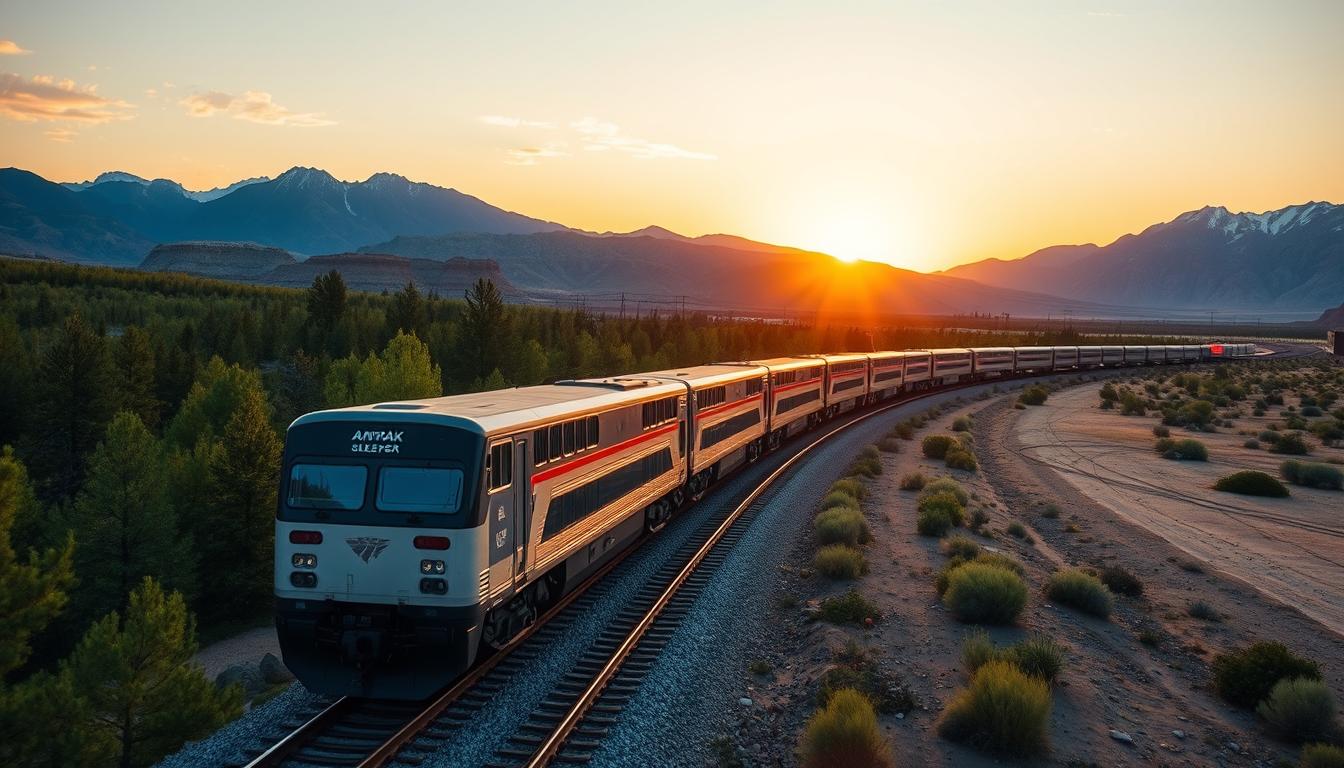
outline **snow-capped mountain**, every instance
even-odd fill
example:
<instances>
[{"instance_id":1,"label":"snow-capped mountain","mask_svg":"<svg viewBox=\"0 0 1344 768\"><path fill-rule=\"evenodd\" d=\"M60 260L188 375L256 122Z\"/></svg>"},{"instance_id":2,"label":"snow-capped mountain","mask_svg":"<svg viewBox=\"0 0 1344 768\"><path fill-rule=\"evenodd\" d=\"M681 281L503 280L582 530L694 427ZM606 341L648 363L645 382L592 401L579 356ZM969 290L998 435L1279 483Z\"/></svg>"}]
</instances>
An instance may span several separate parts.
<instances>
[{"instance_id":1,"label":"snow-capped mountain","mask_svg":"<svg viewBox=\"0 0 1344 768\"><path fill-rule=\"evenodd\" d=\"M173 185L185 196L200 202L207 202L223 196L241 187L256 183L269 181L269 177L262 176L241 180L225 186L202 191L187 190L182 185L167 179L150 180L131 173L120 171L110 171L99 174L95 179L78 182L66 182L61 185L74 191L83 191L102 184L118 182L124 182L146 186L158 181Z\"/></svg>"},{"instance_id":2,"label":"snow-capped mountain","mask_svg":"<svg viewBox=\"0 0 1344 768\"><path fill-rule=\"evenodd\" d=\"M1081 300L1166 309L1214 308L1318 311L1344 300L1344 205L1315 201L1259 213L1234 213L1218 205L1187 212L1106 245L1057 246L1038 251L1019 260L987 260L949 269L946 274L1001 287L1038 291Z\"/></svg>"}]
</instances>

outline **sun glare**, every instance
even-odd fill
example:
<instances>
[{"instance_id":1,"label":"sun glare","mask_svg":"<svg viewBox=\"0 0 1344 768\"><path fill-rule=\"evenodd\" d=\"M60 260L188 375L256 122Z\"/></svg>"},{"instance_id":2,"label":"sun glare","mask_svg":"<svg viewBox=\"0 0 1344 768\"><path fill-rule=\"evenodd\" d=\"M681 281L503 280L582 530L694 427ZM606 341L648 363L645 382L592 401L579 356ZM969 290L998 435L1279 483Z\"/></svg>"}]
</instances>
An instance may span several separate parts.
<instances>
[{"instance_id":1,"label":"sun glare","mask_svg":"<svg viewBox=\"0 0 1344 768\"><path fill-rule=\"evenodd\" d=\"M819 215L810 221L805 240L818 250L825 252L844 262L869 261L884 262L899 266L907 266L912 254L898 242L901 229L896 222L872 212L847 210L825 215Z\"/></svg>"}]
</instances>

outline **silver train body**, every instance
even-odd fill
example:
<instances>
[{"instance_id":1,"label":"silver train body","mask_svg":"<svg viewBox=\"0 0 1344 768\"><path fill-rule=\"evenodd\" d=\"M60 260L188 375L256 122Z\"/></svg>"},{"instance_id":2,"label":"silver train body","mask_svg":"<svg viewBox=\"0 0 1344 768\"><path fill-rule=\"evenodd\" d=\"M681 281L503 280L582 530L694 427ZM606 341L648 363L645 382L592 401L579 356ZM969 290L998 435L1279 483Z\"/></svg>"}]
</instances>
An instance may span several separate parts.
<instances>
[{"instance_id":1,"label":"silver train body","mask_svg":"<svg viewBox=\"0 0 1344 768\"><path fill-rule=\"evenodd\" d=\"M805 356L709 365L405 402L389 402L306 414L289 426L284 453L275 534L276 621L285 663L310 690L325 694L414 699L426 697L459 677L486 649L501 647L556 600L722 477L794 436L839 414L913 391L1009 375L1087 368L1178 363L1250 356L1253 345L1216 344L1178 347L1059 347L950 349Z\"/></svg>"}]
</instances>

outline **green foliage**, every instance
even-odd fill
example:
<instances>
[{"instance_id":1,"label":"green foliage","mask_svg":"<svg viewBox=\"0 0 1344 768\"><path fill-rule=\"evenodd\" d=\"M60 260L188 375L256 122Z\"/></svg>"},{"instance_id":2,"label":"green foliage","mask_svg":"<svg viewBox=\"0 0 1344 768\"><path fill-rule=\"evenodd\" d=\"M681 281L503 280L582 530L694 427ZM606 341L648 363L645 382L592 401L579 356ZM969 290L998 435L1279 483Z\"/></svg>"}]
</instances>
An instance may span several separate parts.
<instances>
[{"instance_id":1,"label":"green foliage","mask_svg":"<svg viewBox=\"0 0 1344 768\"><path fill-rule=\"evenodd\" d=\"M334 269L325 274L317 276L307 292L307 309L310 322L314 324L325 332L329 332L341 319L345 313L347 301L347 287L340 272Z\"/></svg>"},{"instance_id":2,"label":"green foliage","mask_svg":"<svg viewBox=\"0 0 1344 768\"><path fill-rule=\"evenodd\" d=\"M1010 661L1029 676L1050 682L1054 681L1064 666L1065 650L1062 645L1049 636L1036 634L1006 649L1003 655L1005 660Z\"/></svg>"},{"instance_id":3,"label":"green foliage","mask_svg":"<svg viewBox=\"0 0 1344 768\"><path fill-rule=\"evenodd\" d=\"M1197 600L1189 605L1187 609L1187 614L1193 618L1213 622L1222 622L1222 613L1209 603L1201 600Z\"/></svg>"},{"instance_id":4,"label":"green foliage","mask_svg":"<svg viewBox=\"0 0 1344 768\"><path fill-rule=\"evenodd\" d=\"M192 448L201 439L214 440L222 435L228 422L249 392L261 392L262 387L259 375L236 364L230 365L217 356L210 359L189 391L178 412L169 424L165 436L170 446L180 449Z\"/></svg>"},{"instance_id":5,"label":"green foliage","mask_svg":"<svg viewBox=\"0 0 1344 768\"><path fill-rule=\"evenodd\" d=\"M1060 515L1060 510L1058 506L1052 503L1051 503L1044 506L1041 512L1041 517L1048 519L1057 519Z\"/></svg>"},{"instance_id":6,"label":"green foliage","mask_svg":"<svg viewBox=\"0 0 1344 768\"><path fill-rule=\"evenodd\" d=\"M829 768L833 766L852 766L856 768L883 768L893 765L889 747L878 725L872 704L861 692L851 689L841 689L831 695L827 704L810 719L803 734L799 750L802 765L806 768Z\"/></svg>"},{"instance_id":7,"label":"green foliage","mask_svg":"<svg viewBox=\"0 0 1344 768\"><path fill-rule=\"evenodd\" d=\"M66 319L61 331L46 349L39 365L30 443L26 454L35 473L45 479L44 496L52 501L71 498L83 482L88 457L100 438L116 406L114 385L115 373L103 336L92 331L77 314Z\"/></svg>"},{"instance_id":8,"label":"green foliage","mask_svg":"<svg viewBox=\"0 0 1344 768\"><path fill-rule=\"evenodd\" d=\"M925 536L940 537L946 534L953 526L953 522L947 511L941 508L921 508L918 513L916 529L918 533Z\"/></svg>"},{"instance_id":9,"label":"green foliage","mask_svg":"<svg viewBox=\"0 0 1344 768\"><path fill-rule=\"evenodd\" d=\"M1272 445L1269 450L1274 453L1289 455L1305 455L1311 452L1301 432L1293 431L1280 434L1277 440Z\"/></svg>"},{"instance_id":10,"label":"green foliage","mask_svg":"<svg viewBox=\"0 0 1344 768\"><path fill-rule=\"evenodd\" d=\"M970 417L963 415L964 416L959 416L953 421L952 430L958 432L965 432L969 431L972 425Z\"/></svg>"},{"instance_id":11,"label":"green foliage","mask_svg":"<svg viewBox=\"0 0 1344 768\"><path fill-rule=\"evenodd\" d=\"M969 688L957 694L948 704L938 722L938 733L951 741L966 743L992 753L1016 756L1028 756L1042 751L1046 747L1048 720L1052 703L1048 685L1045 681L1028 676L1014 665L1004 661L990 661L980 668L972 678Z\"/></svg>"},{"instance_id":12,"label":"green foliage","mask_svg":"<svg viewBox=\"0 0 1344 768\"><path fill-rule=\"evenodd\" d=\"M1257 712L1279 736L1298 743L1326 738L1335 735L1338 705L1329 687L1319 680L1307 678L1280 679L1271 690L1269 696L1258 705Z\"/></svg>"},{"instance_id":13,"label":"green foliage","mask_svg":"<svg viewBox=\"0 0 1344 768\"><path fill-rule=\"evenodd\" d=\"M1143 585L1141 580L1135 575L1121 566L1112 565L1103 569L1099 575L1101 582L1113 593L1133 597L1141 596L1143 592Z\"/></svg>"},{"instance_id":14,"label":"green foliage","mask_svg":"<svg viewBox=\"0 0 1344 768\"><path fill-rule=\"evenodd\" d=\"M957 445L955 440L951 436L945 435L928 435L923 440L921 444L921 450L925 457L936 459L944 459L949 449Z\"/></svg>"},{"instance_id":15,"label":"green foliage","mask_svg":"<svg viewBox=\"0 0 1344 768\"><path fill-rule=\"evenodd\" d=\"M1263 472L1248 470L1244 470L1222 478L1215 482L1214 489L1220 491L1246 495L1282 498L1290 495L1288 489L1278 480Z\"/></svg>"},{"instance_id":16,"label":"green foliage","mask_svg":"<svg viewBox=\"0 0 1344 768\"><path fill-rule=\"evenodd\" d=\"M1025 539L1028 534L1026 527L1019 521L1011 521L1006 528L1006 532L1010 535L1020 539Z\"/></svg>"},{"instance_id":17,"label":"green foliage","mask_svg":"<svg viewBox=\"0 0 1344 768\"><path fill-rule=\"evenodd\" d=\"M830 623L839 624L863 624L868 618L875 622L881 619L881 613L879 609L855 590L851 589L845 595L823 599L820 605L819 618Z\"/></svg>"},{"instance_id":18,"label":"green foliage","mask_svg":"<svg viewBox=\"0 0 1344 768\"><path fill-rule=\"evenodd\" d=\"M941 477L928 482L923 488L919 496L919 500L941 493L949 493L956 497L957 502L964 506L969 503L969 495L960 483L951 477Z\"/></svg>"},{"instance_id":19,"label":"green foliage","mask_svg":"<svg viewBox=\"0 0 1344 768\"><path fill-rule=\"evenodd\" d=\"M1026 584L1020 576L1008 570L984 563L972 562L952 571L948 578L948 587L943 596L943 602L959 621L970 623L1007 624L1014 622L1025 606L1027 598Z\"/></svg>"},{"instance_id":20,"label":"green foliage","mask_svg":"<svg viewBox=\"0 0 1344 768\"><path fill-rule=\"evenodd\" d=\"M955 494L945 491L940 491L932 494L921 494L917 504L921 516L926 513L941 513L945 515L953 526L962 526L965 521L965 509Z\"/></svg>"},{"instance_id":21,"label":"green foliage","mask_svg":"<svg viewBox=\"0 0 1344 768\"><path fill-rule=\"evenodd\" d=\"M882 474L883 470L879 459L867 456L861 456L852 463L849 470L852 475L857 475L869 478L877 477Z\"/></svg>"},{"instance_id":22,"label":"green foliage","mask_svg":"<svg viewBox=\"0 0 1344 768\"><path fill-rule=\"evenodd\" d=\"M1284 679L1302 678L1319 680L1321 676L1319 665L1314 661L1297 656L1280 642L1257 642L1249 647L1217 655L1212 664L1215 690L1222 698L1239 707L1252 708L1269 695L1275 684Z\"/></svg>"},{"instance_id":23,"label":"green foliage","mask_svg":"<svg viewBox=\"0 0 1344 768\"><path fill-rule=\"evenodd\" d=\"M868 490L864 483L853 477L848 477L838 480L830 486L830 492L837 492L847 494L856 500L861 501L868 496Z\"/></svg>"},{"instance_id":24,"label":"green foliage","mask_svg":"<svg viewBox=\"0 0 1344 768\"><path fill-rule=\"evenodd\" d=\"M124 411L117 414L108 425L105 438L96 448L89 463L88 479L75 502L74 527L80 538L74 565L82 583L75 600L76 614L86 622L115 610L125 611L131 592L148 576L188 594L193 589L195 557L189 542L184 541L173 506L169 501L161 446L136 414Z\"/></svg>"},{"instance_id":25,"label":"green foliage","mask_svg":"<svg viewBox=\"0 0 1344 768\"><path fill-rule=\"evenodd\" d=\"M968 560L973 560L980 554L981 548L979 544L967 536L958 534L944 540L941 545L942 551L950 557L958 557Z\"/></svg>"},{"instance_id":26,"label":"green foliage","mask_svg":"<svg viewBox=\"0 0 1344 768\"><path fill-rule=\"evenodd\" d=\"M1039 406L1045 403L1049 394L1048 390L1039 385L1033 385L1026 388L1019 396L1018 401L1025 405L1034 406Z\"/></svg>"},{"instance_id":27,"label":"green foliage","mask_svg":"<svg viewBox=\"0 0 1344 768\"><path fill-rule=\"evenodd\" d=\"M483 380L494 370L501 367L502 355L506 346L503 342L510 330L506 319L507 315L502 296L493 282L481 277L465 294L467 307L463 317L462 355L474 377Z\"/></svg>"},{"instance_id":28,"label":"green foliage","mask_svg":"<svg viewBox=\"0 0 1344 768\"><path fill-rule=\"evenodd\" d=\"M1314 488L1332 490L1339 490L1344 489L1344 473L1337 467L1328 464L1311 462L1302 462L1295 460L1285 460L1281 466L1281 473L1284 479L1293 484Z\"/></svg>"},{"instance_id":29,"label":"green foliage","mask_svg":"<svg viewBox=\"0 0 1344 768\"><path fill-rule=\"evenodd\" d=\"M871 541L871 535L866 521L858 510L850 508L830 508L821 513L814 519L814 532L819 545L840 544L855 546Z\"/></svg>"},{"instance_id":30,"label":"green foliage","mask_svg":"<svg viewBox=\"0 0 1344 768\"><path fill-rule=\"evenodd\" d=\"M1076 569L1065 569L1053 573L1046 584L1046 595L1052 601L1100 618L1108 618L1113 606L1113 601L1110 591L1099 579L1084 571Z\"/></svg>"},{"instance_id":31,"label":"green foliage","mask_svg":"<svg viewBox=\"0 0 1344 768\"><path fill-rule=\"evenodd\" d=\"M846 490L840 490L836 489L829 492L823 499L821 506L823 510L827 510L835 508L853 509L856 510L860 508L860 502L858 497Z\"/></svg>"},{"instance_id":32,"label":"green foliage","mask_svg":"<svg viewBox=\"0 0 1344 768\"><path fill-rule=\"evenodd\" d=\"M969 471L974 471L978 468L978 464L974 454L960 447L956 447L947 451L945 458L945 463L948 468Z\"/></svg>"},{"instance_id":33,"label":"green foliage","mask_svg":"<svg viewBox=\"0 0 1344 768\"><path fill-rule=\"evenodd\" d=\"M158 427L163 405L156 395L155 353L150 337L143 329L137 326L129 326L124 330L120 339L112 349L116 380L115 390L119 396L118 409L134 413L150 430Z\"/></svg>"},{"instance_id":34,"label":"green foliage","mask_svg":"<svg viewBox=\"0 0 1344 768\"><path fill-rule=\"evenodd\" d=\"M1153 427L1152 431L1155 437L1160 438L1166 438L1170 437L1170 430L1167 426L1161 425L1157 425Z\"/></svg>"},{"instance_id":35,"label":"green foliage","mask_svg":"<svg viewBox=\"0 0 1344 768\"><path fill-rule=\"evenodd\" d=\"M69 676L80 696L85 698L92 717L84 725L123 765L146 766L190 740L202 738L241 713L241 693L237 688L219 689L190 661L196 650L194 622L179 594L166 595L153 580L148 578L132 592L124 620L115 612L93 625L63 667L61 674Z\"/></svg>"},{"instance_id":36,"label":"green foliage","mask_svg":"<svg viewBox=\"0 0 1344 768\"><path fill-rule=\"evenodd\" d=\"M1308 745L1303 748L1300 768L1344 768L1344 748L1322 743Z\"/></svg>"},{"instance_id":37,"label":"green foliage","mask_svg":"<svg viewBox=\"0 0 1344 768\"><path fill-rule=\"evenodd\" d=\"M872 653L851 639L845 648L835 654L836 664L825 671L819 680L818 705L825 707L838 691L845 689L857 690L866 696L877 711L883 713L908 712L916 706L913 694L900 681L883 674L880 667L872 660Z\"/></svg>"},{"instance_id":38,"label":"green foliage","mask_svg":"<svg viewBox=\"0 0 1344 768\"><path fill-rule=\"evenodd\" d=\"M966 636L962 644L962 660L968 673L972 675L987 663L999 659L1000 653L987 633L982 629L976 629Z\"/></svg>"},{"instance_id":39,"label":"green foliage","mask_svg":"<svg viewBox=\"0 0 1344 768\"><path fill-rule=\"evenodd\" d=\"M818 573L832 580L856 580L867 572L868 567L863 553L854 547L843 544L831 544L820 548L814 556L814 567Z\"/></svg>"},{"instance_id":40,"label":"green foliage","mask_svg":"<svg viewBox=\"0 0 1344 768\"><path fill-rule=\"evenodd\" d=\"M1009 555L997 552L982 552L972 558L956 555L951 556L939 571L935 578L936 590L940 597L944 595L950 582L950 577L953 572L965 564L973 562L992 567L1002 568L1020 577L1024 575L1025 571L1021 564Z\"/></svg>"},{"instance_id":41,"label":"green foliage","mask_svg":"<svg viewBox=\"0 0 1344 768\"><path fill-rule=\"evenodd\" d=\"M1176 440L1171 438L1159 438L1154 445L1155 451L1164 458L1175 460L1183 460L1206 461L1208 456L1206 445L1197 440L1191 439Z\"/></svg>"},{"instance_id":42,"label":"green foliage","mask_svg":"<svg viewBox=\"0 0 1344 768\"><path fill-rule=\"evenodd\" d=\"M329 407L339 407L357 404L436 397L442 394L441 371L431 360L428 347L412 334L406 334L399 331L388 344L381 355L369 354L362 362L353 355L333 364L324 383L324 393ZM502 380L488 383L503 386Z\"/></svg>"}]
</instances>

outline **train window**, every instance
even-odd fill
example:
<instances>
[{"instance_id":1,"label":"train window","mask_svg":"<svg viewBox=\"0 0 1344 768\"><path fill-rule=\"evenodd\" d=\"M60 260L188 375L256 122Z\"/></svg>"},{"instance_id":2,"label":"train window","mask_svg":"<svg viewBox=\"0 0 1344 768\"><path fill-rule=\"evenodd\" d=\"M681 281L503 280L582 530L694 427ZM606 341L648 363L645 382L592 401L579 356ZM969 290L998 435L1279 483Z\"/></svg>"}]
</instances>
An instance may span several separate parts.
<instances>
[{"instance_id":1,"label":"train window","mask_svg":"<svg viewBox=\"0 0 1344 768\"><path fill-rule=\"evenodd\" d=\"M548 461L548 431L544 428L535 431L533 436L534 464L540 466Z\"/></svg>"},{"instance_id":2,"label":"train window","mask_svg":"<svg viewBox=\"0 0 1344 768\"><path fill-rule=\"evenodd\" d=\"M587 420L588 424L587 431L587 447L596 447L599 443L599 420L597 416L590 416Z\"/></svg>"},{"instance_id":3,"label":"train window","mask_svg":"<svg viewBox=\"0 0 1344 768\"><path fill-rule=\"evenodd\" d=\"M588 421L585 419L579 419L574 422L575 432L575 451L583 451L587 446L586 430Z\"/></svg>"},{"instance_id":4,"label":"train window","mask_svg":"<svg viewBox=\"0 0 1344 768\"><path fill-rule=\"evenodd\" d=\"M511 441L507 441L492 446L489 458L489 487L491 491L506 487L511 484L513 446Z\"/></svg>"},{"instance_id":5,"label":"train window","mask_svg":"<svg viewBox=\"0 0 1344 768\"><path fill-rule=\"evenodd\" d=\"M660 402L660 422L670 421L676 418L677 404L676 398L667 398Z\"/></svg>"},{"instance_id":6,"label":"train window","mask_svg":"<svg viewBox=\"0 0 1344 768\"><path fill-rule=\"evenodd\" d=\"M702 410L722 404L726 401L726 386L719 386L703 390L699 393L698 400L698 408Z\"/></svg>"},{"instance_id":7,"label":"train window","mask_svg":"<svg viewBox=\"0 0 1344 768\"><path fill-rule=\"evenodd\" d=\"M552 461L561 458L563 454L562 429L561 425L554 425L550 427L549 444L549 456Z\"/></svg>"},{"instance_id":8,"label":"train window","mask_svg":"<svg viewBox=\"0 0 1344 768\"><path fill-rule=\"evenodd\" d=\"M744 395L751 396L762 393L763 388L763 380L759 378L755 378L747 381L745 385Z\"/></svg>"},{"instance_id":9,"label":"train window","mask_svg":"<svg viewBox=\"0 0 1344 768\"><path fill-rule=\"evenodd\" d=\"M703 450L730 438L760 423L760 410L754 409L705 428L702 432L700 448Z\"/></svg>"},{"instance_id":10,"label":"train window","mask_svg":"<svg viewBox=\"0 0 1344 768\"><path fill-rule=\"evenodd\" d=\"M642 405L641 414L641 418L642 426L646 429L650 427L654 422L654 411L652 402L647 402Z\"/></svg>"},{"instance_id":11,"label":"train window","mask_svg":"<svg viewBox=\"0 0 1344 768\"><path fill-rule=\"evenodd\" d=\"M389 512L438 513L452 514L458 510L464 474L458 469L411 467L385 467L380 471L376 505L379 510Z\"/></svg>"},{"instance_id":12,"label":"train window","mask_svg":"<svg viewBox=\"0 0 1344 768\"><path fill-rule=\"evenodd\" d=\"M354 510L363 507L367 471L366 467L353 465L327 465L297 464L292 467L288 487L288 506L298 508Z\"/></svg>"},{"instance_id":13,"label":"train window","mask_svg":"<svg viewBox=\"0 0 1344 768\"><path fill-rule=\"evenodd\" d=\"M630 462L585 484L552 499L546 514L542 538L545 541L591 514L617 501L628 494L671 471L674 467L670 449L665 448L655 453Z\"/></svg>"},{"instance_id":14,"label":"train window","mask_svg":"<svg viewBox=\"0 0 1344 768\"><path fill-rule=\"evenodd\" d=\"M792 370L776 373L774 382L776 386L794 383L797 378L797 372Z\"/></svg>"},{"instance_id":15,"label":"train window","mask_svg":"<svg viewBox=\"0 0 1344 768\"><path fill-rule=\"evenodd\" d=\"M564 455L568 456L573 454L575 450L575 425L573 421L563 424L563 443Z\"/></svg>"}]
</instances>

